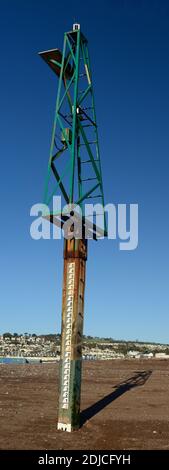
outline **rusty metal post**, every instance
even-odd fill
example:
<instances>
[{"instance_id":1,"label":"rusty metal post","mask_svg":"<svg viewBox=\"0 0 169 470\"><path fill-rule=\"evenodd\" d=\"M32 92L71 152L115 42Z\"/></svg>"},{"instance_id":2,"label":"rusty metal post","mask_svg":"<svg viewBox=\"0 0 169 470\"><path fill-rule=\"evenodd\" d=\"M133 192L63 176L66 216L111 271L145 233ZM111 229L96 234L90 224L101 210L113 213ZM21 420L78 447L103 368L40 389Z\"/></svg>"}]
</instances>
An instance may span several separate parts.
<instances>
[{"instance_id":1,"label":"rusty metal post","mask_svg":"<svg viewBox=\"0 0 169 470\"><path fill-rule=\"evenodd\" d=\"M75 429L79 428L80 424L80 404L81 382L82 358L82 344L83 328L84 306L85 277L87 254L87 240L83 239L74 239L70 240L64 240L64 266L63 287L62 310L62 323L61 346L60 375L59 396L58 429L70 432Z\"/></svg>"}]
</instances>

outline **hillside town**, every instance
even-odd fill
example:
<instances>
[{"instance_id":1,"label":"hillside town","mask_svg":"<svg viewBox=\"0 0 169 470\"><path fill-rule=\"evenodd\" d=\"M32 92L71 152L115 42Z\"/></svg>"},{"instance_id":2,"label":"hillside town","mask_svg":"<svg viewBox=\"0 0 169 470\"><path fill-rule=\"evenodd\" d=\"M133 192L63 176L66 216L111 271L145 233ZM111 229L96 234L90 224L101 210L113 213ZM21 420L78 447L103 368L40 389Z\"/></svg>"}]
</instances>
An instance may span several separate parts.
<instances>
[{"instance_id":1,"label":"hillside town","mask_svg":"<svg viewBox=\"0 0 169 470\"><path fill-rule=\"evenodd\" d=\"M169 345L150 343L145 343L137 341L134 342L130 341L117 341L110 338L93 338L90 336L84 336L82 349L83 359L94 360L104 360L129 358L133 359L148 358L169 359ZM10 357L11 358L24 358L29 360L31 358L38 358L45 361L49 360L52 361L60 360L60 334L39 335L25 333L20 335L16 333L13 334L9 333L5 333L0 336L0 358Z\"/></svg>"}]
</instances>

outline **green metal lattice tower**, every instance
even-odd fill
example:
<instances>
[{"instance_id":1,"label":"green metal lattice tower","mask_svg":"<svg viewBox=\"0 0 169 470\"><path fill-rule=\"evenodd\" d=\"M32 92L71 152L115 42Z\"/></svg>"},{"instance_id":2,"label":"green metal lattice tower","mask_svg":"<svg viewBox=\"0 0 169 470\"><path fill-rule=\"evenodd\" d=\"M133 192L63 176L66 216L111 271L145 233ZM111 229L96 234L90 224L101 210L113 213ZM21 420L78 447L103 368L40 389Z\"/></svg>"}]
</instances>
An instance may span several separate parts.
<instances>
[{"instance_id":1,"label":"green metal lattice tower","mask_svg":"<svg viewBox=\"0 0 169 470\"><path fill-rule=\"evenodd\" d=\"M82 211L84 225L84 203L91 199L95 202L100 201L104 208L104 199L97 126L92 78L88 47L88 42L82 32L79 24L73 24L73 30L64 34L63 53L58 49L49 50L39 53L57 76L59 80L49 162L45 188L44 203L50 206L53 197L59 189L64 203L79 205ZM62 332L59 400L58 429L70 431L80 426L80 400L83 326L84 305L85 276L87 253L87 241L83 235L81 239L64 240L64 266L62 312ZM57 224L57 218L60 214L54 214L51 209L50 216L50 221ZM97 228L93 223L92 230L94 239L96 236ZM62 213L60 217L63 225L66 216ZM106 236L106 222L104 218L104 233Z\"/></svg>"}]
</instances>

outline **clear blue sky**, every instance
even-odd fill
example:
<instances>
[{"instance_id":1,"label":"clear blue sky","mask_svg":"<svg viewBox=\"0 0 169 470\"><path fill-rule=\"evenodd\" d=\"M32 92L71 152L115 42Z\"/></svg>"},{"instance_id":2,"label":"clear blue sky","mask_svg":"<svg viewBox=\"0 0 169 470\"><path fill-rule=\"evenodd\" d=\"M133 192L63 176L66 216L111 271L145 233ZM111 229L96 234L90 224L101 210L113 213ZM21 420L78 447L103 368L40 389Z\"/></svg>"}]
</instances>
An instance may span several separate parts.
<instances>
[{"instance_id":1,"label":"clear blue sky","mask_svg":"<svg viewBox=\"0 0 169 470\"><path fill-rule=\"evenodd\" d=\"M62 256L62 241L35 241L30 238L29 232L30 220L29 213L31 205L42 200L48 159L57 88L57 78L37 55L38 51L62 46L64 31L70 31L74 19L79 22L89 42L95 90L97 116L99 127L103 174L106 202L139 204L139 248L132 252L119 251L116 243L111 240L89 243L85 309L85 334L128 339L151 340L169 343L169 251L168 247L169 221L168 211L169 195L169 6L168 0L127 0L95 1L17 0L1 0L0 29L1 52L0 99L1 121L1 220L0 243L1 250L0 267L0 331L43 333L60 331L61 296L63 263Z\"/></svg>"}]
</instances>

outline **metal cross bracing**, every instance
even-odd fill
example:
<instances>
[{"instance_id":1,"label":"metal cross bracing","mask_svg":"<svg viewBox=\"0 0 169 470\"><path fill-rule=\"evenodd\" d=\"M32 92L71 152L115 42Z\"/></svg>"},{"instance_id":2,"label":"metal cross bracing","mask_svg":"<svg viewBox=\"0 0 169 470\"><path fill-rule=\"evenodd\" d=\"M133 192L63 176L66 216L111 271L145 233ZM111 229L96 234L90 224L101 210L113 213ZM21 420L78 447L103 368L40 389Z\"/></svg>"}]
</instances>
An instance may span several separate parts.
<instances>
[{"instance_id":1,"label":"metal cross bracing","mask_svg":"<svg viewBox=\"0 0 169 470\"><path fill-rule=\"evenodd\" d=\"M39 53L59 78L59 81L55 113L47 175L45 184L44 203L50 206L53 196L56 195L59 188L63 197L63 201L67 204L72 203L80 205L84 216L84 203L88 201L91 203L101 202L104 208L104 199L100 156L98 135L91 70L87 40L81 31L80 25L74 25L78 28L64 34L63 52L61 53L59 49L55 49ZM106 233L106 219L104 228Z\"/></svg>"}]
</instances>

